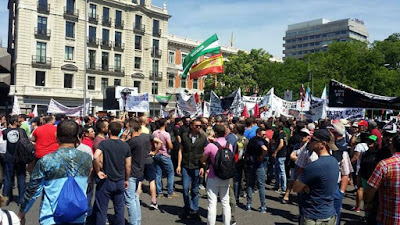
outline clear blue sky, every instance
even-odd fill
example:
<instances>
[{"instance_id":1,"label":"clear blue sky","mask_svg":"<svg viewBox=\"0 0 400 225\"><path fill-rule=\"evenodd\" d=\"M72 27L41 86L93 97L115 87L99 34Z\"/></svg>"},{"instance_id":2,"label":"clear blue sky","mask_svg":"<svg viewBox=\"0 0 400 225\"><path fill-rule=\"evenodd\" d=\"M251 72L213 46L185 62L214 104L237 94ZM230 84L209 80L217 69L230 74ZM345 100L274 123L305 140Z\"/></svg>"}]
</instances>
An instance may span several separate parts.
<instances>
[{"instance_id":1,"label":"clear blue sky","mask_svg":"<svg viewBox=\"0 0 400 225\"><path fill-rule=\"evenodd\" d=\"M261 47L275 56L281 57L283 48L283 37L288 24L323 18L330 20L349 18L357 18L364 21L370 35L369 41L382 40L391 34L400 31L400 0L394 0L300 0L153 0L153 4L159 6L166 2L169 13L172 17L169 22L169 33L194 39L203 40L215 33L219 36L221 45L229 45L231 33L234 32L234 46L248 50ZM3 47L6 43L8 20L7 0L0 0L0 36L3 40Z\"/></svg>"}]
</instances>

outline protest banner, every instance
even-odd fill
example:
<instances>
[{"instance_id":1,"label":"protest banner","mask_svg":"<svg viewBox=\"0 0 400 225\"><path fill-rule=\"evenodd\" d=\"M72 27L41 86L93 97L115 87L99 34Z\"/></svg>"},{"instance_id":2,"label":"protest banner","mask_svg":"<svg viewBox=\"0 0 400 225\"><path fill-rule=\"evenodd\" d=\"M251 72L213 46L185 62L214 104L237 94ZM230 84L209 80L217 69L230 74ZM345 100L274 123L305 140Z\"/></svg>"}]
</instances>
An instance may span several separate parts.
<instances>
[{"instance_id":1,"label":"protest banner","mask_svg":"<svg viewBox=\"0 0 400 225\"><path fill-rule=\"evenodd\" d=\"M126 109L127 111L136 112L148 112L150 111L149 106L149 94L147 93L143 93L145 94L140 94L127 96L126 103Z\"/></svg>"},{"instance_id":2,"label":"protest banner","mask_svg":"<svg viewBox=\"0 0 400 225\"><path fill-rule=\"evenodd\" d=\"M78 117L83 115L83 104L82 106L74 107L69 107L65 106L53 99L50 99L49 106L48 104L48 109L47 113L55 115L56 114L64 114L68 116L74 117ZM89 108L89 103L87 103L86 107Z\"/></svg>"}]
</instances>

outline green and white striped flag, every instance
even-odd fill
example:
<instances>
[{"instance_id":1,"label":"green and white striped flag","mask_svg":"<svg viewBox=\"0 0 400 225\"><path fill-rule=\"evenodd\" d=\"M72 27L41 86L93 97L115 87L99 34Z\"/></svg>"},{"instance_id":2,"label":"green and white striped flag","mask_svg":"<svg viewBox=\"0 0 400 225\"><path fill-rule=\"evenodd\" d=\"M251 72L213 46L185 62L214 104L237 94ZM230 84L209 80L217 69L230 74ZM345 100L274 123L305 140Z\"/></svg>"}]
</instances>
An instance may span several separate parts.
<instances>
[{"instance_id":1,"label":"green and white striped flag","mask_svg":"<svg viewBox=\"0 0 400 225\"><path fill-rule=\"evenodd\" d=\"M197 47L184 59L183 66L183 71L182 78L186 78L187 74L191 67L198 57L210 53L216 54L220 53L220 47L218 42L218 38L216 34L215 34L209 38L204 42Z\"/></svg>"},{"instance_id":2,"label":"green and white striped flag","mask_svg":"<svg viewBox=\"0 0 400 225\"><path fill-rule=\"evenodd\" d=\"M166 96L156 95L156 98L159 103L163 106L166 107L164 106L168 105L168 103L172 96L170 95Z\"/></svg>"}]
</instances>

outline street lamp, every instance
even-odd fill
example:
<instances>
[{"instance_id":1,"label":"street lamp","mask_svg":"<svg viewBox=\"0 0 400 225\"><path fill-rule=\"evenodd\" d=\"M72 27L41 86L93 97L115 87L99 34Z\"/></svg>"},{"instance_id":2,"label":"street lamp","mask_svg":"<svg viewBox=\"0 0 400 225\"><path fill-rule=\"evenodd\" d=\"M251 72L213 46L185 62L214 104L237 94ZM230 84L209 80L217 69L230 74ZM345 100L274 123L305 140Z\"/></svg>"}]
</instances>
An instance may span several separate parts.
<instances>
[{"instance_id":1,"label":"street lamp","mask_svg":"<svg viewBox=\"0 0 400 225\"><path fill-rule=\"evenodd\" d=\"M156 48L154 44L152 50L153 50L152 63L152 88L153 102L153 113L152 115L154 118L155 114L155 92L154 90L155 86L155 58ZM146 51L150 49L151 48L145 48ZM151 111L150 112L151 114ZM154 94L153 93L154 92Z\"/></svg>"},{"instance_id":2,"label":"street lamp","mask_svg":"<svg viewBox=\"0 0 400 225\"><path fill-rule=\"evenodd\" d=\"M127 96L131 94L131 90L128 88L124 88L121 92L121 96L124 102L123 103L123 108L124 106L123 111L125 112L126 110Z\"/></svg>"}]
</instances>

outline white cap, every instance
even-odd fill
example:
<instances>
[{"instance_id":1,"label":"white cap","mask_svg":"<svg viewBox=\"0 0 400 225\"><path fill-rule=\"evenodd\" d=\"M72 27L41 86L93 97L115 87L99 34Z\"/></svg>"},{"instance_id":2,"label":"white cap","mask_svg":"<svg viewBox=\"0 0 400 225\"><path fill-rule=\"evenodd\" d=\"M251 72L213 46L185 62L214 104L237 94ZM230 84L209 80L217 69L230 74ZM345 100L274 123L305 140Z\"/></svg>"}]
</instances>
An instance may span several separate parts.
<instances>
[{"instance_id":1,"label":"white cap","mask_svg":"<svg viewBox=\"0 0 400 225\"><path fill-rule=\"evenodd\" d=\"M308 133L306 134L310 135L310 132L307 128L303 128L299 131L303 133Z\"/></svg>"},{"instance_id":2,"label":"white cap","mask_svg":"<svg viewBox=\"0 0 400 225\"><path fill-rule=\"evenodd\" d=\"M315 130L315 124L314 123L310 123L307 125L307 129L310 130Z\"/></svg>"}]
</instances>

